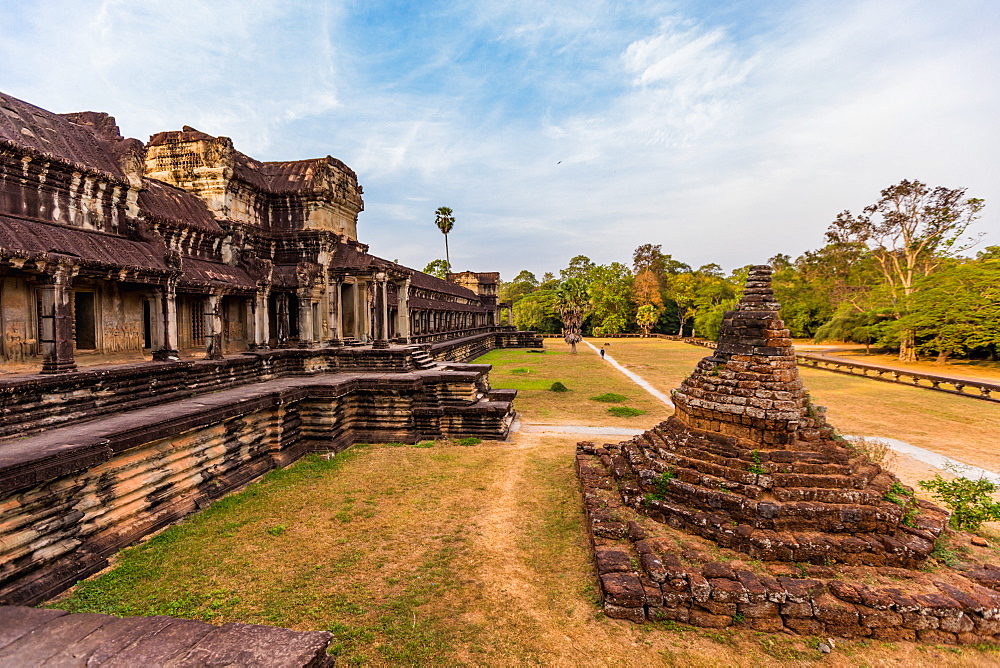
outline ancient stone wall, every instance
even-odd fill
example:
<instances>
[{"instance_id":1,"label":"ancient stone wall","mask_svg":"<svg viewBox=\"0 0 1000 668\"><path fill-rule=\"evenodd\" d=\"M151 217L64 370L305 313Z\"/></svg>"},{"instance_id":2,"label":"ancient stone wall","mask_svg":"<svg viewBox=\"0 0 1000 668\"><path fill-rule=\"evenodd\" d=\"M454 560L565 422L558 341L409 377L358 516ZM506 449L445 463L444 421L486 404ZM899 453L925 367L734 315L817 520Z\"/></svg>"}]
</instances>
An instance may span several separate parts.
<instances>
[{"instance_id":1,"label":"ancient stone wall","mask_svg":"<svg viewBox=\"0 0 1000 668\"><path fill-rule=\"evenodd\" d=\"M337 451L357 442L416 441L429 438L472 435L504 439L512 421L514 391L491 391L485 377L489 365L453 365L389 374L339 373L284 377L136 409L10 441L0 448L0 575L0 603L23 604L46 599L106 565L109 556L139 538L178 519L275 468L292 463L309 450Z\"/></svg>"},{"instance_id":2,"label":"ancient stone wall","mask_svg":"<svg viewBox=\"0 0 1000 668\"><path fill-rule=\"evenodd\" d=\"M413 356L415 347L397 347L378 351L359 348L295 349L249 352L219 360L196 360L177 362L147 362L84 370L58 376L42 375L0 379L0 412L3 416L0 435L22 434L66 424L84 417L98 417L108 413L139 408L244 384L267 381L284 376L333 372L405 372L418 368ZM491 338L486 336L485 352L489 351Z\"/></svg>"},{"instance_id":3,"label":"ancient stone wall","mask_svg":"<svg viewBox=\"0 0 1000 668\"><path fill-rule=\"evenodd\" d=\"M496 348L543 348L543 339L534 332L502 331L496 333L475 335L458 339L444 341L427 345L430 355L435 359L441 361L465 361L477 358Z\"/></svg>"}]
</instances>

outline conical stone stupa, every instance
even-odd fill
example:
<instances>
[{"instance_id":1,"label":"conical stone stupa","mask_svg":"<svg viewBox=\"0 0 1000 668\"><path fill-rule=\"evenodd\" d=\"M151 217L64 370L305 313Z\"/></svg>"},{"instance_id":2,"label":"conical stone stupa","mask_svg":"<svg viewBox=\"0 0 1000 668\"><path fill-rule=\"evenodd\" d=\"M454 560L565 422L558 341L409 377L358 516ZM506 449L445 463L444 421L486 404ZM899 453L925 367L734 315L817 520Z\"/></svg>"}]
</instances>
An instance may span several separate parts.
<instances>
[{"instance_id":1,"label":"conical stone stupa","mask_svg":"<svg viewBox=\"0 0 1000 668\"><path fill-rule=\"evenodd\" d=\"M717 347L672 394L677 410L670 419L640 436L615 446L610 455L624 502L652 518L760 559L809 563L917 567L928 557L948 515L932 504L917 501L895 476L857 452L826 423L823 409L812 404L799 376L790 334L779 317L768 266L753 266L737 309L725 314Z\"/></svg>"}]
</instances>

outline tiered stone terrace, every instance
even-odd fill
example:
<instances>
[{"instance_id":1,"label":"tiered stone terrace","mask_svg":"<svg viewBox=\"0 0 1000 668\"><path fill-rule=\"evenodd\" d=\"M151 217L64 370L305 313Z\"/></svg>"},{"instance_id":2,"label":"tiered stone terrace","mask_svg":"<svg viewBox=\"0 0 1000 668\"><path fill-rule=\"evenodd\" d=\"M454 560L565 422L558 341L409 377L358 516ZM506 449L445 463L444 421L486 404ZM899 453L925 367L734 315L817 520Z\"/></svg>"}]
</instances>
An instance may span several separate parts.
<instances>
[{"instance_id":1,"label":"tiered stone terrace","mask_svg":"<svg viewBox=\"0 0 1000 668\"><path fill-rule=\"evenodd\" d=\"M535 340L508 332L426 346L395 347L390 349L287 350L250 354L231 359L145 365L9 381L7 424L19 424L21 436L0 442L0 604L33 604L49 598L107 565L108 557L143 536L177 520L276 467L286 466L310 451L336 452L358 442L416 441L446 437L505 438L513 420L515 390L491 390L488 380L489 365L434 360L431 356L468 358L482 347L520 346Z\"/></svg>"}]
</instances>

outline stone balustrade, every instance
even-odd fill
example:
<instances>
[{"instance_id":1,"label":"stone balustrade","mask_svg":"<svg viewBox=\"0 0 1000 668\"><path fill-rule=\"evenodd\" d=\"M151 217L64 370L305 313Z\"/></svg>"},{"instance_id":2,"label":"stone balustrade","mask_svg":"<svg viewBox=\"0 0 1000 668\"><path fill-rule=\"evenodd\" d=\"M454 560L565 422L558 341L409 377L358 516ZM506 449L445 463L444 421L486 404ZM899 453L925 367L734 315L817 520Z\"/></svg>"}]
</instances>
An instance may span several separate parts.
<instances>
[{"instance_id":1,"label":"stone balustrade","mask_svg":"<svg viewBox=\"0 0 1000 668\"><path fill-rule=\"evenodd\" d=\"M834 372L944 392L951 394L990 401L1000 402L1000 383L995 383L938 375L828 357L823 355L806 353L796 353L796 358L799 365ZM717 345L713 341L685 338L686 343L714 349Z\"/></svg>"}]
</instances>

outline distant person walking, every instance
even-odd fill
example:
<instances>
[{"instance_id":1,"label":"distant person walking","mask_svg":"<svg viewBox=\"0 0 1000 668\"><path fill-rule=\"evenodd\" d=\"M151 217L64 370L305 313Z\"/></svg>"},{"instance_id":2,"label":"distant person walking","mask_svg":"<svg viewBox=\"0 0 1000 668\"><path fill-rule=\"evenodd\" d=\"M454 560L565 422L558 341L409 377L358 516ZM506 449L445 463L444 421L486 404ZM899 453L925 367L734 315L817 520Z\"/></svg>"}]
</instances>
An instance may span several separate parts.
<instances>
[{"instance_id":1,"label":"distant person walking","mask_svg":"<svg viewBox=\"0 0 1000 668\"><path fill-rule=\"evenodd\" d=\"M605 350L602 346L599 351L601 358L604 359L605 357Z\"/></svg>"}]
</instances>

